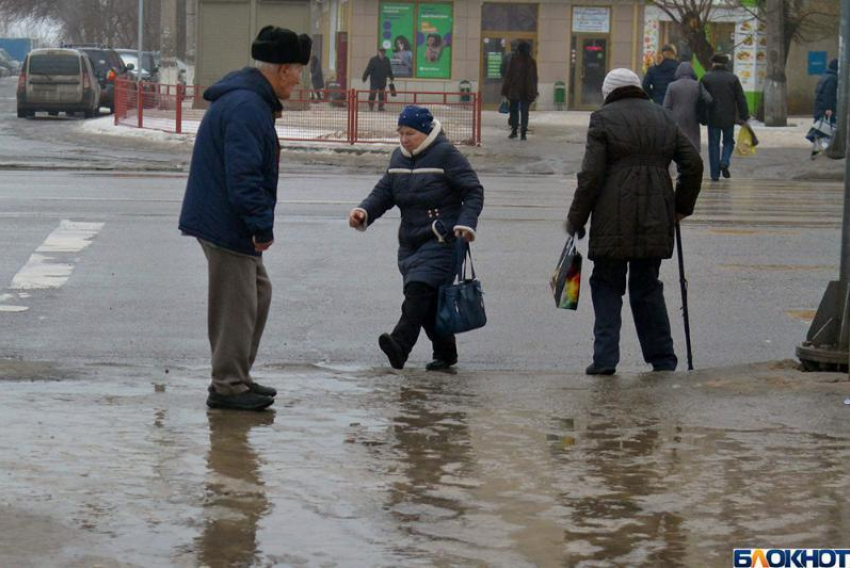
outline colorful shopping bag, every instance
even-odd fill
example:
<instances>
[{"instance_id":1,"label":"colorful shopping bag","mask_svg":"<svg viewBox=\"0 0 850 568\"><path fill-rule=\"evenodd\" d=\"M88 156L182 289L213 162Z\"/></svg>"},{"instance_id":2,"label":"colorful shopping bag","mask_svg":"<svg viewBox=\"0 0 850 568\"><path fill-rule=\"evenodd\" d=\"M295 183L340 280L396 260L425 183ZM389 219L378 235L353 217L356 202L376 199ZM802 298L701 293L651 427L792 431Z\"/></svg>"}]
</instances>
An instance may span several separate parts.
<instances>
[{"instance_id":1,"label":"colorful shopping bag","mask_svg":"<svg viewBox=\"0 0 850 568\"><path fill-rule=\"evenodd\" d=\"M550 280L550 285L555 301L556 307L563 309L577 310L580 291L582 256L577 250L574 237L570 236L563 249L557 266Z\"/></svg>"}]
</instances>

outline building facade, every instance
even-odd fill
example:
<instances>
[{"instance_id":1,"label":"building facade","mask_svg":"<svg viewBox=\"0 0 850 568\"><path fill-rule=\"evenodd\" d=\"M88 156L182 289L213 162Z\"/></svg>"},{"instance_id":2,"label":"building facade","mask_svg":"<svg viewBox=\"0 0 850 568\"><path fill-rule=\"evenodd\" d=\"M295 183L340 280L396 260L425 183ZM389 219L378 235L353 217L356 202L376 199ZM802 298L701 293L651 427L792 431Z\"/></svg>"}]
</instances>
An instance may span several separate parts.
<instances>
[{"instance_id":1,"label":"building facade","mask_svg":"<svg viewBox=\"0 0 850 568\"><path fill-rule=\"evenodd\" d=\"M677 27L664 12L642 0L538 0L534 1L442 0L197 0L197 84L208 85L232 69L251 64L250 42L263 25L273 24L312 34L315 53L321 61L327 85L331 87L369 89L360 77L379 47L386 48L396 79L397 90L456 92L467 82L473 91L481 91L485 109L499 105L504 60L514 41L528 41L538 65L540 95L536 109L593 110L601 105L601 84L608 70L622 66L643 74L664 43L674 44L685 56L688 48ZM760 103L766 69L765 28L748 10L717 8L707 31L717 51L729 54L754 110ZM818 61L837 52L837 36L812 45L792 45L788 67L789 109L792 113L807 112L821 67L801 64L817 52Z\"/></svg>"}]
</instances>

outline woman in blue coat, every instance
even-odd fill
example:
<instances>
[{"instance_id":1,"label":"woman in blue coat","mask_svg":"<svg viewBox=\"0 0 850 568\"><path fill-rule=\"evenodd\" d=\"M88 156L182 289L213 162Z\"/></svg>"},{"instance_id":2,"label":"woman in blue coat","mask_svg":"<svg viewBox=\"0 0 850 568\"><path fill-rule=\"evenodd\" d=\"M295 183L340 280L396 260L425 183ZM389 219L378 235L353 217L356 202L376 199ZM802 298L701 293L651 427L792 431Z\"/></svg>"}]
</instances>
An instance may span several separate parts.
<instances>
[{"instance_id":1,"label":"woman in blue coat","mask_svg":"<svg viewBox=\"0 0 850 568\"><path fill-rule=\"evenodd\" d=\"M379 345L393 368L402 369L423 327L433 346L433 360L426 366L426 370L443 370L455 364L458 359L455 336L437 336L434 330L436 317L438 288L453 281L455 266L455 239L462 238L469 242L475 240L478 218L483 206L483 188L468 161L446 138L439 123L425 107L409 106L399 115L398 128L400 147L393 152L388 169L367 198L349 213L349 226L363 231L395 205L402 211L399 231L398 267L404 279L404 300L400 319L394 330L379 337Z\"/></svg>"}]
</instances>

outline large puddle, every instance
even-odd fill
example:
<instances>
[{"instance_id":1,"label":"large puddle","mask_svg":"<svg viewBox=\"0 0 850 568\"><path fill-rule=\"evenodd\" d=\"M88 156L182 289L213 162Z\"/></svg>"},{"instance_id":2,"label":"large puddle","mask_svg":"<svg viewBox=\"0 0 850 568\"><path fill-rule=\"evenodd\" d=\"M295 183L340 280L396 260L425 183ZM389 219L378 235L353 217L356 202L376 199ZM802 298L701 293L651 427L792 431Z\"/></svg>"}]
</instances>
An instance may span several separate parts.
<instances>
[{"instance_id":1,"label":"large puddle","mask_svg":"<svg viewBox=\"0 0 850 568\"><path fill-rule=\"evenodd\" d=\"M790 370L758 366L719 378L701 374L640 375L602 380L552 374L383 374L382 370L266 369L257 378L281 390L276 412L236 413L204 409L205 381L201 370L178 371L167 380L146 379L133 369L103 368L69 381L5 382L0 417L3 434L0 455L0 566L266 566L270 565L351 566L491 566L731 565L732 549L769 546L785 548L842 546L850 532L847 495L850 484L850 408L842 403L850 394L849 383L829 383L830 375L804 375L789 381Z\"/></svg>"}]
</instances>

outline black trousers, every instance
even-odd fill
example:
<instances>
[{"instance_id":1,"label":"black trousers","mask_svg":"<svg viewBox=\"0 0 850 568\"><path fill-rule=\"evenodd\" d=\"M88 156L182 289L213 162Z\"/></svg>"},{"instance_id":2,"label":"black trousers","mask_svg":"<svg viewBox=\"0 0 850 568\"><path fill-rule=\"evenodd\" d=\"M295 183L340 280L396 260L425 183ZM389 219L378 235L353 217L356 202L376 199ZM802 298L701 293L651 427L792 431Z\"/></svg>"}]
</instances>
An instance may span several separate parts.
<instances>
[{"instance_id":1,"label":"black trousers","mask_svg":"<svg viewBox=\"0 0 850 568\"><path fill-rule=\"evenodd\" d=\"M369 103L369 109L371 112L374 108L374 102L377 95L379 103L378 108L379 112L384 110L384 104L386 97L386 92L385 87L381 89L374 89L370 90L368 99Z\"/></svg>"},{"instance_id":2,"label":"black trousers","mask_svg":"<svg viewBox=\"0 0 850 568\"><path fill-rule=\"evenodd\" d=\"M424 329L433 346L433 358L451 362L457 361L457 351L455 335L437 336L434 330L437 310L438 296L438 290L426 284L418 282L411 282L404 287L404 293L405 299L402 305L402 314L397 324L391 334L392 338L401 346L406 357L417 342L421 329Z\"/></svg>"},{"instance_id":3,"label":"black trousers","mask_svg":"<svg viewBox=\"0 0 850 568\"><path fill-rule=\"evenodd\" d=\"M513 130L517 130L521 123L521 132L524 133L528 130L530 102L516 99L511 99L509 109L509 125Z\"/></svg>"},{"instance_id":4,"label":"black trousers","mask_svg":"<svg viewBox=\"0 0 850 568\"><path fill-rule=\"evenodd\" d=\"M654 370L675 370L677 363L671 332L670 324L663 293L663 285L658 279L661 259L647 259L627 261L596 259L590 280L591 292L595 316L594 331L594 364L601 368L616 368L620 358L619 345L621 322L622 298L626 290L626 276L628 271L629 299L640 344L645 361L653 365Z\"/></svg>"}]
</instances>

